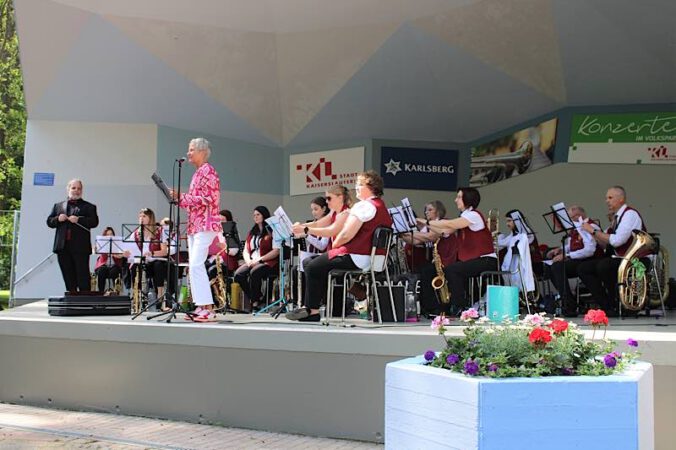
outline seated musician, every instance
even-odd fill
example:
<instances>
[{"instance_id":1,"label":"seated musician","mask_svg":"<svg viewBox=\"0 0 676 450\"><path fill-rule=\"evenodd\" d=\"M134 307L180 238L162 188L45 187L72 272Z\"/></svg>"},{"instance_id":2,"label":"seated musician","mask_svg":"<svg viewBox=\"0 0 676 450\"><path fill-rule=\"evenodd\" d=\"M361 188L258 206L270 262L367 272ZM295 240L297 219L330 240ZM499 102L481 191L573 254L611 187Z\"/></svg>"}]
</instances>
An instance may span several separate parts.
<instances>
[{"instance_id":1,"label":"seated musician","mask_svg":"<svg viewBox=\"0 0 676 450\"><path fill-rule=\"evenodd\" d=\"M224 256L226 267L229 272L233 272L238 268L239 264L240 245L237 224L233 219L231 211L227 209L219 211L223 228L223 236L225 240L227 251L224 252Z\"/></svg>"},{"instance_id":2,"label":"seated musician","mask_svg":"<svg viewBox=\"0 0 676 450\"><path fill-rule=\"evenodd\" d=\"M404 254L406 257L406 266L410 272L419 273L424 266L431 260L431 249L433 244L439 236L436 232L432 232L425 224L417 224L418 231L400 234L399 238L405 243L404 248ZM433 220L445 218L446 214L445 206L440 201L436 200L425 205L424 215L426 220Z\"/></svg>"},{"instance_id":3,"label":"seated musician","mask_svg":"<svg viewBox=\"0 0 676 450\"><path fill-rule=\"evenodd\" d=\"M527 292L534 292L536 288L534 274L543 274L543 267L542 258L536 236L522 212L517 209L506 212L506 226L510 233L498 235L497 246L501 249L498 256L501 260L501 271L512 272L512 275L504 275L505 279L509 285L516 286L523 292L524 285Z\"/></svg>"},{"instance_id":4,"label":"seated musician","mask_svg":"<svg viewBox=\"0 0 676 450\"><path fill-rule=\"evenodd\" d=\"M149 208L142 208L139 213L139 222L140 228L134 232L134 239L138 246L142 256L147 280L152 280L153 289L158 299L164 296L164 284L166 279L167 269L167 263L168 245L162 241L162 234L161 227L157 224L154 211ZM135 261L131 267L132 280L136 279L138 263ZM132 286L132 289L136 289L140 286ZM141 234L141 227L144 233Z\"/></svg>"},{"instance_id":5,"label":"seated musician","mask_svg":"<svg viewBox=\"0 0 676 450\"><path fill-rule=\"evenodd\" d=\"M104 253L99 255L95 264L95 272L97 279L98 290L104 293L107 279L117 279L121 274L123 263L125 259L123 254L119 253L111 254L111 260L109 263L109 254ZM113 228L109 226L104 229L103 236L115 236L115 232Z\"/></svg>"},{"instance_id":6,"label":"seated musician","mask_svg":"<svg viewBox=\"0 0 676 450\"><path fill-rule=\"evenodd\" d=\"M294 235L300 237L306 236L307 237L312 236L317 239L314 242L320 245L319 238L327 238L324 250L329 250L332 246L332 240L342 229L349 215L349 210L352 205L352 199L349 191L344 185L335 185L326 190L326 204L330 211L327 215L315 220L301 224L297 222L293 226Z\"/></svg>"},{"instance_id":7,"label":"seated musician","mask_svg":"<svg viewBox=\"0 0 676 450\"><path fill-rule=\"evenodd\" d=\"M469 300L466 296L466 285L469 278L476 276L485 271L495 270L497 266L497 261L492 237L483 214L477 208L480 202L480 195L477 189L469 187L459 188L454 202L461 213L460 218L425 221L418 218L419 223L426 223L430 229L439 233L449 233L458 232L458 262L451 264L444 268L444 272L450 292L451 302L456 312L469 307Z\"/></svg>"},{"instance_id":8,"label":"seated musician","mask_svg":"<svg viewBox=\"0 0 676 450\"><path fill-rule=\"evenodd\" d=\"M582 223L582 228L593 236L596 242L606 249L606 253L604 257L587 260L578 266L578 275L592 295L592 301L601 307L609 317L617 317L619 313L617 294L617 285L618 271L622 258L630 247L633 241L632 231L636 229L646 231L646 227L641 215L637 210L626 204L626 190L620 186L613 186L606 192L606 202L609 212L614 216L606 233L598 230L590 223Z\"/></svg>"},{"instance_id":9,"label":"seated musician","mask_svg":"<svg viewBox=\"0 0 676 450\"><path fill-rule=\"evenodd\" d=\"M355 188L357 197L360 201L351 207L343 226L332 242L332 248L327 252L304 262L304 269L306 288L304 303L305 307L287 313L286 317L291 320L310 321L320 321L319 308L321 304L325 303L327 290L327 275L332 269L365 270L371 266L371 250L374 231L380 226L392 227L392 220L381 197L383 193L383 179L373 170L358 174ZM314 226L308 231L314 235ZM375 257L384 258L380 255Z\"/></svg>"},{"instance_id":10,"label":"seated musician","mask_svg":"<svg viewBox=\"0 0 676 450\"><path fill-rule=\"evenodd\" d=\"M433 259L433 247L436 242L442 266L446 267L456 262L457 258L457 234L447 232L439 233L430 229L427 225L421 222L417 224L420 231L413 232L413 236L405 234L399 236L407 243L405 251L411 271L420 273L420 298L421 314L426 315L435 315L441 312L447 313L450 305L443 304L432 287L432 279L438 275ZM435 200L425 205L425 220L438 220L445 219L446 209L442 202ZM425 258L421 256L421 249Z\"/></svg>"},{"instance_id":11,"label":"seated musician","mask_svg":"<svg viewBox=\"0 0 676 450\"><path fill-rule=\"evenodd\" d=\"M273 248L273 235L264 221L270 217L269 209L264 206L257 206L253 212L254 224L248 234L243 254L244 262L235 272L234 281L238 283L251 302L251 309L257 312L260 308L262 296L261 288L263 279L269 277L275 273L278 266L279 249Z\"/></svg>"},{"instance_id":12,"label":"seated musician","mask_svg":"<svg viewBox=\"0 0 676 450\"><path fill-rule=\"evenodd\" d=\"M563 314L567 317L577 317L577 312L576 300L571 290L567 279L579 276L577 270L579 265L590 258L602 256L602 251L590 233L582 228L582 223L590 223L593 228L600 231L600 227L587 218L585 211L581 206L573 205L568 208L568 215L575 224L575 229L569 232L564 242L565 248L558 247L549 251L546 256L552 263L548 270L549 275L560 296L564 297L563 306Z\"/></svg>"}]
</instances>

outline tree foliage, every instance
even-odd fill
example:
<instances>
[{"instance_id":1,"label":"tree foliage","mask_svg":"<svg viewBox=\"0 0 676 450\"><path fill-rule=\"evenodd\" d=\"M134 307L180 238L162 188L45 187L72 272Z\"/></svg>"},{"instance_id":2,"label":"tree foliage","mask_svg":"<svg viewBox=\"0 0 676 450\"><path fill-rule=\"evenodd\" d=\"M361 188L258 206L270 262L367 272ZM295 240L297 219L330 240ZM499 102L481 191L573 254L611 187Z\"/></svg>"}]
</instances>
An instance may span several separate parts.
<instances>
[{"instance_id":1,"label":"tree foliage","mask_svg":"<svg viewBox=\"0 0 676 450\"><path fill-rule=\"evenodd\" d=\"M23 84L19 58L19 48L16 30L13 4L11 0L0 0L0 210L12 210L20 208L23 159L23 155L25 140L26 112L23 91ZM11 248L4 245L11 244L12 222L13 218L11 214L1 214L0 219L0 241L3 245L0 255L0 287L8 287Z\"/></svg>"}]
</instances>

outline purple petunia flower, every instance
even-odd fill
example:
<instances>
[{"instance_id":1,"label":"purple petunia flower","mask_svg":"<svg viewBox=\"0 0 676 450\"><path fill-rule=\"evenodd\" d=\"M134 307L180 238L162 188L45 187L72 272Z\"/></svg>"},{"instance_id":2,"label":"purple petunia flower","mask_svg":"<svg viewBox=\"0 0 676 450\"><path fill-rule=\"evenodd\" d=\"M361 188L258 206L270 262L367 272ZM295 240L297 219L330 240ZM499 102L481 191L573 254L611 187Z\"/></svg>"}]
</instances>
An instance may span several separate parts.
<instances>
[{"instance_id":1,"label":"purple petunia flower","mask_svg":"<svg viewBox=\"0 0 676 450\"><path fill-rule=\"evenodd\" d=\"M433 350L429 350L424 353L424 357L426 361L432 361L435 357L435 353Z\"/></svg>"},{"instance_id":2,"label":"purple petunia flower","mask_svg":"<svg viewBox=\"0 0 676 450\"><path fill-rule=\"evenodd\" d=\"M561 374L565 376L570 376L574 374L574 372L572 368L565 368L565 367L561 369Z\"/></svg>"},{"instance_id":3,"label":"purple petunia flower","mask_svg":"<svg viewBox=\"0 0 676 450\"><path fill-rule=\"evenodd\" d=\"M446 361L449 365L455 365L459 360L460 359L458 355L456 354L451 354L447 356Z\"/></svg>"},{"instance_id":4,"label":"purple petunia flower","mask_svg":"<svg viewBox=\"0 0 676 450\"><path fill-rule=\"evenodd\" d=\"M604 363L606 367L611 368L615 367L617 363L617 359L611 354L607 354L604 358Z\"/></svg>"},{"instance_id":5,"label":"purple petunia flower","mask_svg":"<svg viewBox=\"0 0 676 450\"><path fill-rule=\"evenodd\" d=\"M491 363L488 367L488 371L492 372L496 372L498 369L498 365L495 363Z\"/></svg>"},{"instance_id":6,"label":"purple petunia flower","mask_svg":"<svg viewBox=\"0 0 676 450\"><path fill-rule=\"evenodd\" d=\"M479 370L479 366L477 363L470 359L471 360L467 360L464 364L464 372L469 375L475 375Z\"/></svg>"},{"instance_id":7,"label":"purple petunia flower","mask_svg":"<svg viewBox=\"0 0 676 450\"><path fill-rule=\"evenodd\" d=\"M638 347L638 342L635 340L631 338L628 338L626 342L628 346L634 347Z\"/></svg>"}]
</instances>

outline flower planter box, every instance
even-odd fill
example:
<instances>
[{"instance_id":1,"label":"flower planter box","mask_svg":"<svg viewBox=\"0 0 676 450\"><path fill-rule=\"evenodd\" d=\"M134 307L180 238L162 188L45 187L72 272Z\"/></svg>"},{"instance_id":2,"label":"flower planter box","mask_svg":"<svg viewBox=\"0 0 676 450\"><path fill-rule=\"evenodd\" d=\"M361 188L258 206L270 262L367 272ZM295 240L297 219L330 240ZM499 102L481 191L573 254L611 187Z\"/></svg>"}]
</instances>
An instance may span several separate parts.
<instances>
[{"instance_id":1,"label":"flower planter box","mask_svg":"<svg viewBox=\"0 0 676 450\"><path fill-rule=\"evenodd\" d=\"M459 449L463 450L590 449L654 449L653 371L651 364L640 362L632 365L623 374L598 377L579 376L574 377L510 378L495 379L465 376L448 370L424 366L422 356L389 363L386 368L385 399L385 446L389 449Z\"/></svg>"}]
</instances>

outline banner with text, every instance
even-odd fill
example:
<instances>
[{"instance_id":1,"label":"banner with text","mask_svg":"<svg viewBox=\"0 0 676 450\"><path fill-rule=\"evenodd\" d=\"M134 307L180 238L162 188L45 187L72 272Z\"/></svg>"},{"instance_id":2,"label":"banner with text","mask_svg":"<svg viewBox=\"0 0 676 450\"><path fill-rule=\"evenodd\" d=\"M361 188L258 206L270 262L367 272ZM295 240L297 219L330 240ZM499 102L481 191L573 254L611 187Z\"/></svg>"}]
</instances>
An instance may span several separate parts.
<instances>
[{"instance_id":1,"label":"banner with text","mask_svg":"<svg viewBox=\"0 0 676 450\"><path fill-rule=\"evenodd\" d=\"M385 188L393 188L446 191L455 191L457 187L457 177L458 151L454 150L390 147L381 147L381 168L380 172L384 180Z\"/></svg>"},{"instance_id":2,"label":"banner with text","mask_svg":"<svg viewBox=\"0 0 676 450\"><path fill-rule=\"evenodd\" d=\"M676 112L662 112L656 113L581 114L573 116L571 139L571 145L569 149L568 161L578 163L611 163L634 164L676 164Z\"/></svg>"},{"instance_id":3,"label":"banner with text","mask_svg":"<svg viewBox=\"0 0 676 450\"><path fill-rule=\"evenodd\" d=\"M290 195L300 195L326 191L330 186L341 184L351 189L355 184L358 173L364 171L364 147L352 148L290 155Z\"/></svg>"},{"instance_id":4,"label":"banner with text","mask_svg":"<svg viewBox=\"0 0 676 450\"><path fill-rule=\"evenodd\" d=\"M471 153L471 165L470 186L478 187L504 180L551 165L554 159L554 153L558 120L554 118L530 127L503 136L499 138L472 148Z\"/></svg>"}]
</instances>

